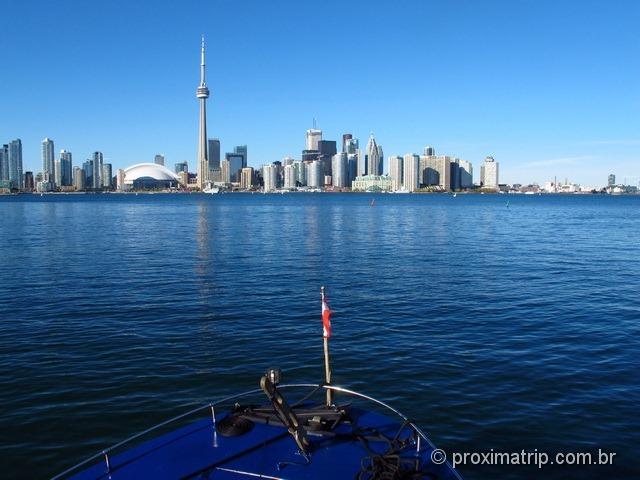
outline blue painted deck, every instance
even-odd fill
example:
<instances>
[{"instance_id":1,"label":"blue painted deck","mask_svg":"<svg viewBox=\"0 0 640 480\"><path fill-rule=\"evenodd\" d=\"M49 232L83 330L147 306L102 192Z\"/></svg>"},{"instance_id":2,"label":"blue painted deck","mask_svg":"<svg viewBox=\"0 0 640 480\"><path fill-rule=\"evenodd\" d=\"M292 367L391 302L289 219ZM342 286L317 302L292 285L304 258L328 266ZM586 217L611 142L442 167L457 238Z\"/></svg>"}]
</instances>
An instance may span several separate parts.
<instances>
[{"instance_id":1,"label":"blue painted deck","mask_svg":"<svg viewBox=\"0 0 640 480\"><path fill-rule=\"evenodd\" d=\"M334 430L336 437L309 435L311 460L308 464L299 453L294 441L283 427L256 423L251 431L238 437L225 437L216 432L211 419L198 421L167 434L141 444L130 450L110 458L111 470L108 474L104 460L70 478L77 480L102 479L200 479L222 479L257 478L327 480L354 479L360 471L362 458L369 455L361 440L352 435L353 429L373 428L386 436L393 437L398 431L400 424L383 415L353 408L350 413L353 424L341 424ZM424 441L419 456L414 443L402 451L401 456L421 461L422 468L432 474L423 478L454 479L459 478L448 465L434 465L430 459L431 447ZM381 441L371 441L368 448L382 454L389 444ZM401 434L401 438L410 438L411 430L407 427Z\"/></svg>"}]
</instances>

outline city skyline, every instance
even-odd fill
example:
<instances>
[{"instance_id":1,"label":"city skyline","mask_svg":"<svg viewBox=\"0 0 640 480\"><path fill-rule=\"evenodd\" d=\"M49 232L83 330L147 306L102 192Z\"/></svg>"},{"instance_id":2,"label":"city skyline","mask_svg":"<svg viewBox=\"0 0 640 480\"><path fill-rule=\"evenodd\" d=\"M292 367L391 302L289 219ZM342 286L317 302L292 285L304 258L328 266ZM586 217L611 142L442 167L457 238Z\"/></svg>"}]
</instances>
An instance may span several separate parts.
<instances>
[{"instance_id":1,"label":"city skyline","mask_svg":"<svg viewBox=\"0 0 640 480\"><path fill-rule=\"evenodd\" d=\"M209 40L212 97L208 122L209 138L219 138L224 152L236 145L248 145L252 151L249 164L255 167L290 156L298 158L314 116L325 138L339 140L346 131L364 143L372 130L388 156L421 151L425 144L435 145L438 153L455 156L479 166L487 155L500 162L503 183L543 183L555 176L586 184L602 185L610 172L635 185L638 181L638 111L640 94L634 80L638 75L636 34L631 21L639 6L629 1L598 8L597 4L540 2L537 6L514 6L504 2L492 2L483 10L470 4L459 10L445 5L408 4L402 13L388 8L373 12L360 8L353 17L353 35L322 39L315 61L327 67L325 74L310 76L289 71L304 66L303 48L275 29L298 25L310 7L302 5L297 13L288 12L286 5L267 6L277 14L271 28L259 21L266 6L255 4L244 20L251 34L241 38L230 34L238 25L238 5L207 6L202 19L189 19L189 8L175 12L162 3L150 25L131 30L143 17L143 8L127 5L128 20L111 7L54 9L45 20L34 5L9 4L6 14L26 19L27 26L9 25L0 53L14 67L5 71L3 110L8 113L0 120L3 142L22 139L24 171L40 172L42 138L53 138L57 150L72 151L76 167L98 150L115 169L142 162L151 162L157 152L164 152L168 166L186 160L193 172L197 156L197 103L193 101L193 87L199 73L194 67L194 48L203 32ZM368 19L408 22L409 33L406 39L371 39L370 47L354 39ZM415 75L375 79L352 74L373 59L391 70L407 65ZM97 17L118 31L106 41L86 33L86 22ZM82 26L77 32L60 32L54 27L63 10ZM177 35L161 35L152 28L171 14L177 16ZM455 25L459 39L447 42L441 36ZM591 24L604 28L597 40L591 37ZM338 16L323 19L327 26L339 24ZM427 17L430 35L418 29ZM491 16L497 13L513 20L501 22ZM219 18L214 30L205 19ZM28 75L33 66L46 75ZM335 68L344 68L345 75L334 75ZM269 63L264 58L263 47L269 49ZM325 8L331 10L339 5L329 2ZM386 160L382 171L390 171Z\"/></svg>"}]
</instances>

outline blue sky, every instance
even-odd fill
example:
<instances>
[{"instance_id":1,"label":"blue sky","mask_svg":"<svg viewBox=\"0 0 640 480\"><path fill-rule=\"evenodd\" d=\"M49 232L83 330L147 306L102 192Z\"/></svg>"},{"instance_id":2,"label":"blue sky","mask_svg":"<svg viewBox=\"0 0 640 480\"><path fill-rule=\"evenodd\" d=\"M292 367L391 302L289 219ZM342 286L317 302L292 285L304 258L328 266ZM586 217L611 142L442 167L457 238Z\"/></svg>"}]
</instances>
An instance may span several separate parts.
<instances>
[{"instance_id":1,"label":"blue sky","mask_svg":"<svg viewBox=\"0 0 640 480\"><path fill-rule=\"evenodd\" d=\"M640 1L613 1L506 1L438 0L379 2L208 1L152 2L115 1L103 2L69 1L49 2L4 0L0 52L3 64L0 80L0 141L22 138L25 169L41 170L40 143L45 136L54 139L56 149L72 150L76 166L97 149L117 168L152 159L155 153L165 153L168 166L186 159L195 170L198 107L195 97L198 75L200 33L206 34L208 48L209 136L221 138L223 153L238 144L248 144L250 164L257 166L289 155L299 159L305 132L315 117L326 139L339 139L343 132L351 132L364 143L372 131L386 154L420 153L425 145L435 146L436 152L472 160L477 178L483 156L492 155L500 164L502 182L544 182L554 176L601 186L610 172L637 184L640 176Z\"/></svg>"}]
</instances>

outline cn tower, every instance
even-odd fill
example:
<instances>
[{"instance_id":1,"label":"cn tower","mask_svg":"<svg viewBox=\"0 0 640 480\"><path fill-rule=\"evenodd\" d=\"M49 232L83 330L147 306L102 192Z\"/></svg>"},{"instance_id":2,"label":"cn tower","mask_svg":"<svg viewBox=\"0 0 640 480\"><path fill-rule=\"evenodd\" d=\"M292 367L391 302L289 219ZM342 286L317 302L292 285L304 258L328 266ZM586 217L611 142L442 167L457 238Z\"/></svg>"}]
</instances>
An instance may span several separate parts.
<instances>
[{"instance_id":1,"label":"cn tower","mask_svg":"<svg viewBox=\"0 0 640 480\"><path fill-rule=\"evenodd\" d=\"M206 102L209 95L209 90L206 85L205 78L205 43L203 34L202 38L201 49L200 83L196 91L196 96L199 101L200 110L199 115L199 129L198 152L197 184L201 191L207 186L209 171L209 167L207 149L206 107Z\"/></svg>"}]
</instances>

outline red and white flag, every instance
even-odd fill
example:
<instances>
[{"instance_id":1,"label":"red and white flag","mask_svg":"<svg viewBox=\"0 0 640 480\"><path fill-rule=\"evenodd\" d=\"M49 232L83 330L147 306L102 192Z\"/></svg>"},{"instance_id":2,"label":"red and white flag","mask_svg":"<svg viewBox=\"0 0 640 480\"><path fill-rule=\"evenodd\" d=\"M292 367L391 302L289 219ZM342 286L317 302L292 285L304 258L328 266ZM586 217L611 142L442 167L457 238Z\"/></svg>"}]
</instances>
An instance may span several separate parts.
<instances>
[{"instance_id":1,"label":"red and white flag","mask_svg":"<svg viewBox=\"0 0 640 480\"><path fill-rule=\"evenodd\" d=\"M331 337L331 320L330 322L331 311L323 295L322 304L322 311L323 331L323 335L326 339Z\"/></svg>"}]
</instances>

